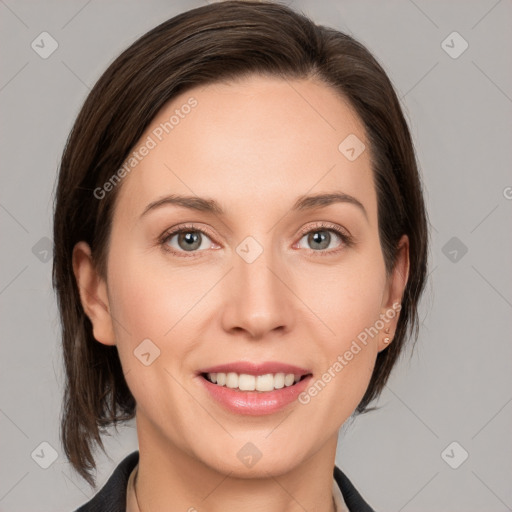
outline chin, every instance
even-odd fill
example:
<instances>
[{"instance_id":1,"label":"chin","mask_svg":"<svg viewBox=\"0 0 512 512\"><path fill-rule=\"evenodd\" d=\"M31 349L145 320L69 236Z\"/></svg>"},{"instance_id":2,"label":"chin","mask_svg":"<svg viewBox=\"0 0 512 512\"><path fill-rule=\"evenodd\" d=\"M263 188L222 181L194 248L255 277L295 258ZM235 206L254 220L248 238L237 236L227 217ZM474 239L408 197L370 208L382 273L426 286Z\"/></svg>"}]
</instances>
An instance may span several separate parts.
<instances>
[{"instance_id":1,"label":"chin","mask_svg":"<svg viewBox=\"0 0 512 512\"><path fill-rule=\"evenodd\" d=\"M227 448L220 453L211 454L211 458L206 459L203 454L201 458L206 465L215 471L224 474L229 474L231 478L250 479L277 477L293 470L303 459L300 453L301 449L291 447L286 449L288 456L283 458L283 449L272 449L269 447L259 450L252 442L242 443L238 441L235 449Z\"/></svg>"}]
</instances>

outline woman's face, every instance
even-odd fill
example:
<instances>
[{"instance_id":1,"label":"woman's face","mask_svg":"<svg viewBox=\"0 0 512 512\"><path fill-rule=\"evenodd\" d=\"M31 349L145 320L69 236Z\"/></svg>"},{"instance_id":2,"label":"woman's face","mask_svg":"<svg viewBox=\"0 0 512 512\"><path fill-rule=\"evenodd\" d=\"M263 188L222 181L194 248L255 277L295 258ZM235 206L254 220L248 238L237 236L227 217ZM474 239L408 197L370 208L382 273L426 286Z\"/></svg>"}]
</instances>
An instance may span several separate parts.
<instances>
[{"instance_id":1,"label":"woman's face","mask_svg":"<svg viewBox=\"0 0 512 512\"><path fill-rule=\"evenodd\" d=\"M335 446L338 429L354 410L366 391L378 352L386 348L385 338L393 336L407 271L407 254L399 257L398 271L387 277L378 234L377 203L365 130L352 109L328 86L312 81L295 81L255 76L240 81L195 88L176 98L162 109L134 149L138 152L121 181L111 231L106 282L100 281L95 294L110 311L91 305L88 311L98 341L117 346L127 382L136 400L139 441L177 450L219 471L245 475L279 474L297 465L327 445ZM208 382L202 373L211 369L222 382L221 373L245 374L227 376L228 387ZM294 386L283 385L281 373L304 377ZM275 391L243 391L234 388L257 386ZM246 456L262 457L254 464L247 464Z\"/></svg>"}]
</instances>

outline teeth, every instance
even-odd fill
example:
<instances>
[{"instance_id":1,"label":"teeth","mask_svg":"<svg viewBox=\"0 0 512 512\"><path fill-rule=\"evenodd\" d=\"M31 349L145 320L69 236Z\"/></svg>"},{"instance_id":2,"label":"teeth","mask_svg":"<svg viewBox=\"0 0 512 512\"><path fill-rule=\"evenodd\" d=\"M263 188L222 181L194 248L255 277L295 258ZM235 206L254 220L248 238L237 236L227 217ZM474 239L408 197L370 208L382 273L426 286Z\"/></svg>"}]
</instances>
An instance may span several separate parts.
<instances>
[{"instance_id":1,"label":"teeth","mask_svg":"<svg viewBox=\"0 0 512 512\"><path fill-rule=\"evenodd\" d=\"M232 389L238 389L242 391L259 391L264 392L291 386L296 383L301 379L301 375L287 374L281 373L261 375L257 376L246 374L238 374L234 372L224 373L207 373L208 380L220 386L225 386Z\"/></svg>"},{"instance_id":2,"label":"teeth","mask_svg":"<svg viewBox=\"0 0 512 512\"><path fill-rule=\"evenodd\" d=\"M238 387L240 390L247 391L254 391L256 388L256 383L257 379L256 377L251 375L242 374L238 376Z\"/></svg>"},{"instance_id":3,"label":"teeth","mask_svg":"<svg viewBox=\"0 0 512 512\"><path fill-rule=\"evenodd\" d=\"M283 373L279 373L274 375L274 388L276 389L280 389L284 387L285 383L285 374Z\"/></svg>"},{"instance_id":4,"label":"teeth","mask_svg":"<svg viewBox=\"0 0 512 512\"><path fill-rule=\"evenodd\" d=\"M285 386L290 386L294 384L294 375L292 374L287 374L286 373L284 382Z\"/></svg>"},{"instance_id":5,"label":"teeth","mask_svg":"<svg viewBox=\"0 0 512 512\"><path fill-rule=\"evenodd\" d=\"M233 389L238 387L238 375L235 373L231 372L226 375L226 387Z\"/></svg>"}]
</instances>

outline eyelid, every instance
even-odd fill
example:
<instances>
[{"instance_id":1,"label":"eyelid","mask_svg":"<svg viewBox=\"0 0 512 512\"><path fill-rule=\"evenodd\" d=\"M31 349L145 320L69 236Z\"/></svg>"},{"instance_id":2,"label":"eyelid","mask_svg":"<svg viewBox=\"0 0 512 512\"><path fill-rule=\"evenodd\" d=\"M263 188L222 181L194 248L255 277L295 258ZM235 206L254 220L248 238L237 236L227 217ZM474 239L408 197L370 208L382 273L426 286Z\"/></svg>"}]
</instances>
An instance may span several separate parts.
<instances>
[{"instance_id":1,"label":"eyelid","mask_svg":"<svg viewBox=\"0 0 512 512\"><path fill-rule=\"evenodd\" d=\"M161 238L166 238L170 236L178 233L182 231L196 231L201 232L205 234L211 238L215 238L215 237L209 228L204 227L193 223L187 223L183 224L179 224L168 229L162 234Z\"/></svg>"},{"instance_id":2,"label":"eyelid","mask_svg":"<svg viewBox=\"0 0 512 512\"><path fill-rule=\"evenodd\" d=\"M313 226L309 225L304 227L299 230L299 234L302 236L312 231L323 229L332 230L347 238L348 239L352 239L352 236L349 231L345 228L339 225L329 222L321 221Z\"/></svg>"}]
</instances>

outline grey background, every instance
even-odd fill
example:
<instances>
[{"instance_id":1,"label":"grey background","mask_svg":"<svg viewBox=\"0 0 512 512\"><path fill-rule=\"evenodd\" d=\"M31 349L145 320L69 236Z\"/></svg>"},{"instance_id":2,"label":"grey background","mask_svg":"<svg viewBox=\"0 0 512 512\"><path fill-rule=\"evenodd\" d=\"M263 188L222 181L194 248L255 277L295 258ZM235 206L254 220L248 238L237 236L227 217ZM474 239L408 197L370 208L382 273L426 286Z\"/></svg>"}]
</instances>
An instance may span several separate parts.
<instances>
[{"instance_id":1,"label":"grey background","mask_svg":"<svg viewBox=\"0 0 512 512\"><path fill-rule=\"evenodd\" d=\"M399 92L414 138L423 175L432 226L432 243L429 284L421 308L423 324L415 351L403 357L378 403L381 409L348 422L342 429L336 460L363 495L378 511L503 511L512 509L512 374L511 370L512 242L510 235L512 199L512 71L510 66L512 5L511 0L453 1L400 0L392 1L296 1L289 4L308 13L314 20L344 30L366 44L383 65ZM1 312L0 471L0 511L71 511L96 493L72 471L63 454L58 429L63 378L58 317L51 285L51 254L46 253L51 235L52 194L59 159L71 125L88 91L110 62L141 34L179 12L203 4L199 1L72 1L0 0L1 75L0 82L2 184L0 195L0 218L2 238L0 289ZM120 460L138 446L133 423L105 439L109 457L99 455L98 489ZM45 30L59 43L56 52L43 60L30 45ZM49 443L59 457L44 470L36 462L42 441ZM470 46L458 58L448 55L460 52L463 40L446 37L456 30ZM461 462L464 449L470 456L455 470L451 466Z\"/></svg>"}]
</instances>

